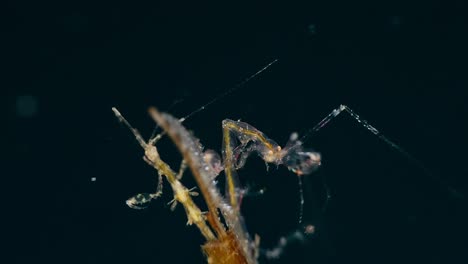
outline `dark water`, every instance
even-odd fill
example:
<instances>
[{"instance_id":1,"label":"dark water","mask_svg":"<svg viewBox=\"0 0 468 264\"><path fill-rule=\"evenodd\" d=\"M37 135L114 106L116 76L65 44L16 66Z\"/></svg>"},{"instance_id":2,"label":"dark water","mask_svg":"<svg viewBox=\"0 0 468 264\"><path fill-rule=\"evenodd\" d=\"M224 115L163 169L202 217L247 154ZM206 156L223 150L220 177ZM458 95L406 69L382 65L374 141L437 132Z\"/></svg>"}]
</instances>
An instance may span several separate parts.
<instances>
[{"instance_id":1,"label":"dark water","mask_svg":"<svg viewBox=\"0 0 468 264\"><path fill-rule=\"evenodd\" d=\"M466 4L462 1L327 1L274 4L267 1L239 3L131 3L124 1L61 2L11 1L3 11L3 63L4 111L7 121L4 130L5 165L2 173L8 248L8 263L204 263L199 247L204 242L195 227L185 227L186 217L180 206L172 213L166 204L173 198L167 185L162 198L143 211L130 210L124 200L137 193L155 190L157 174L141 160L142 152L127 130L114 119L111 107L115 106L148 138L155 125L145 112L152 104L181 118L235 85L274 59L279 61L262 74L185 122L206 147L221 151L221 121L225 118L247 121L283 146L293 131L304 133L340 104L346 104L423 163L432 176L378 139L348 116L341 115L309 138L305 145L323 153L323 167L304 181L305 203L304 220L316 227L316 233L304 242L291 244L277 263L466 263L468 172L466 168L467 124L467 31ZM243 184L267 190L264 196L245 198L243 210L249 230L260 235L265 249L274 246L279 238L297 229L298 205L297 178L285 169L271 166L267 173L262 161L252 157L240 174ZM161 156L177 169L180 159L178 153L167 139L160 143ZM332 196L325 211L321 210L325 200L324 180ZM191 188L194 183L188 172L182 181Z\"/></svg>"}]
</instances>

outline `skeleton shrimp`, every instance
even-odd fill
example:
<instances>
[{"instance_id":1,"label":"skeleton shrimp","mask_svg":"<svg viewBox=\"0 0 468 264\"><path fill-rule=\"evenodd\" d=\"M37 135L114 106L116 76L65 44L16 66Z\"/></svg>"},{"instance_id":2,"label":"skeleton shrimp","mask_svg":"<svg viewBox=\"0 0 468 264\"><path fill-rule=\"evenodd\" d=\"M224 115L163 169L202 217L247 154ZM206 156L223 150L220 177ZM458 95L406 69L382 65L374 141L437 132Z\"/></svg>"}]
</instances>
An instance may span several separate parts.
<instances>
[{"instance_id":1,"label":"skeleton shrimp","mask_svg":"<svg viewBox=\"0 0 468 264\"><path fill-rule=\"evenodd\" d=\"M297 134L293 134L290 141L284 149L255 128L244 122L228 120L223 120L223 163L224 167L220 169L219 157L213 150L204 151L197 139L188 132L181 124L179 120L166 113L161 113L155 108L149 108L150 115L172 140L182 155L183 161L177 174L161 159L153 138L147 144L137 130L133 128L117 109L113 108L115 115L128 126L145 152L144 160L158 171L159 177L159 182L156 192L151 194L139 194L126 201L129 206L136 209L142 209L144 204L159 197L162 191L162 177L164 176L170 184L174 193L171 209L174 209L177 203L182 203L188 218L187 225L195 224L207 241L202 247L209 263L223 264L238 263L257 263L259 239L252 241L244 226L243 219L240 213L238 200L240 191L236 171L244 165L247 158L252 152L257 152L262 159L269 163L283 164L298 175L310 173L320 165L320 154L304 150L297 138ZM180 178L187 165L190 168L208 208L208 212L202 212L190 197L196 193L182 185ZM229 198L225 200L219 192L213 180L223 168L225 171L227 184L226 193ZM219 210L226 225L221 224ZM235 138L241 143L237 147Z\"/></svg>"},{"instance_id":2,"label":"skeleton shrimp","mask_svg":"<svg viewBox=\"0 0 468 264\"><path fill-rule=\"evenodd\" d=\"M347 113L358 123L408 160L422 169L428 176L443 184L438 178L430 174L423 164L413 157L401 147L390 140L347 106L341 105L332 111L316 125L307 131L300 139L297 133L292 133L287 144L282 148L262 132L248 123L226 119L222 121L222 158L213 150L204 150L198 139L189 132L182 124L186 119L203 110L209 105L240 87L276 62L276 59L238 85L182 118L178 119L169 114L160 112L154 107L149 109L149 114L163 131L146 142L137 130L133 128L116 108L112 109L117 118L129 128L144 151L144 160L158 172L158 184L155 193L143 193L129 198L126 202L129 207L136 209L144 209L151 200L159 198L162 193L163 177L168 181L173 191L174 197L170 202L173 211L179 202L183 207L187 216L187 225L196 225L207 242L201 247L209 264L258 264L260 238L256 236L252 239L245 226L240 210L241 201L245 192L238 179L237 170L244 166L249 156L255 153L268 164L283 165L298 176L300 203L299 223L301 225L304 202L302 186L302 177L315 171L321 166L322 158L319 153L303 147L303 143L313 132L317 132L342 113ZM182 156L181 164L177 173L160 157L156 144L163 135L168 135L176 146ZM278 246L270 250L261 251L268 258L278 258L288 243L294 240L303 240L304 236L315 232L315 226L309 225L302 231L297 231L279 240ZM203 212L191 198L199 193L186 187L179 181L188 166L207 206L207 212ZM215 179L223 170L226 178L225 196L221 195ZM458 196L456 190L447 185L447 189L453 194ZM327 194L326 204L330 198L328 187Z\"/></svg>"},{"instance_id":3,"label":"skeleton shrimp","mask_svg":"<svg viewBox=\"0 0 468 264\"><path fill-rule=\"evenodd\" d=\"M325 126L342 112L348 113L354 120L410 161L424 168L420 163L403 149L386 137L347 106L341 105L323 119L299 140L296 133L292 134L289 141L283 149L276 142L270 139L263 133L247 123L226 119L222 122L223 134L222 161L216 152L212 150L204 150L198 139L193 136L181 123L182 121L166 113L161 113L155 108L150 108L149 114L170 138L176 146L183 158L178 173L172 170L169 165L162 160L155 145L162 135L160 134L146 142L136 129L132 127L116 108L112 109L119 120L125 124L133 133L139 143L145 151L144 160L158 171L159 182L155 193L147 194L139 194L127 200L127 205L136 209L143 209L147 203L161 196L163 176L167 179L174 193L171 207L172 211L178 203L182 204L188 219L187 225L196 225L207 242L201 248L207 258L208 263L217 264L251 264L258 263L260 237L251 238L247 231L239 208L243 193L242 189L237 178L237 170L243 167L250 154L257 153L265 162L285 166L297 175L300 183L302 176L314 172L321 164L321 155L317 152L309 150L303 148L302 143L311 132L316 132ZM180 182L183 172L188 167L191 171L208 208L208 212L202 212L191 197L199 194L187 188ZM292 240L302 240L304 236L314 232L314 226L307 226L303 232L297 231L290 235L281 239L276 248L264 252L267 258L277 258L282 252L288 242ZM214 180L223 169L226 177L226 197L222 196ZM303 202L302 190L300 187L301 203L301 218ZM451 193L455 192L450 186L446 186Z\"/></svg>"}]
</instances>

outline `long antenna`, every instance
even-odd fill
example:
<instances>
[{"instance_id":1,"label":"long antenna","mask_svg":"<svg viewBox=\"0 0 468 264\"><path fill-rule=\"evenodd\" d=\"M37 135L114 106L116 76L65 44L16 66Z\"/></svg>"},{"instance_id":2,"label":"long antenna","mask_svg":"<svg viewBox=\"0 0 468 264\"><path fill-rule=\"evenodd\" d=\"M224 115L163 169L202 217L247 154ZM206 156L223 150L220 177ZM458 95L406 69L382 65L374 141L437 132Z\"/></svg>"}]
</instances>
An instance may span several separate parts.
<instances>
[{"instance_id":1,"label":"long antenna","mask_svg":"<svg viewBox=\"0 0 468 264\"><path fill-rule=\"evenodd\" d=\"M190 118L196 114L202 111L207 107L214 103L230 94L243 86L257 76L263 72L278 61L278 59L275 59L269 63L259 70L228 90L221 94L215 97L200 107L193 111L187 115L179 119L181 123ZM150 145L154 144L165 135L164 131L158 135L154 136L154 131L155 131L157 127L153 130L153 134L150 139L148 143Z\"/></svg>"},{"instance_id":2,"label":"long antenna","mask_svg":"<svg viewBox=\"0 0 468 264\"><path fill-rule=\"evenodd\" d=\"M393 142L365 120L363 119L351 109L345 105L341 105L335 109L312 128L307 131L302 137L300 141L305 142L310 135L318 131L329 123L333 119L343 112L346 112L365 128L392 148L398 152L408 160L414 164L422 170L425 174L436 182L444 186L448 190L450 194L460 199L465 199L465 196L459 192L442 179L433 174L421 161L417 159L400 146Z\"/></svg>"},{"instance_id":3,"label":"long antenna","mask_svg":"<svg viewBox=\"0 0 468 264\"><path fill-rule=\"evenodd\" d=\"M192 112L184 117L180 118L179 121L182 122L196 114L217 101L225 97L241 87L260 74L271 66L279 60L275 59L269 63L261 69L259 70L255 73L246 78L242 81L233 87L221 94L217 96L208 102Z\"/></svg>"},{"instance_id":4,"label":"long antenna","mask_svg":"<svg viewBox=\"0 0 468 264\"><path fill-rule=\"evenodd\" d=\"M168 112L175 106L184 100L185 99L178 99L174 101L169 107L166 111L168 111ZM150 137L150 139L153 139L155 137L158 130L159 126L157 123L154 128Z\"/></svg>"}]
</instances>

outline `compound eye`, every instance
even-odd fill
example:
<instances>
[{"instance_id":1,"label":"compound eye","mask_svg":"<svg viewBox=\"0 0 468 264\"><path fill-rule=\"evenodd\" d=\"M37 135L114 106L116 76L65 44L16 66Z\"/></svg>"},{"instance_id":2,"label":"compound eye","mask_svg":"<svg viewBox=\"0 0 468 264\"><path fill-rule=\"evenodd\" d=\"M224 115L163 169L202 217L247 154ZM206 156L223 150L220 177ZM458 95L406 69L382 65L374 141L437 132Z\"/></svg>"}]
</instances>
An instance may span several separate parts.
<instances>
[{"instance_id":1,"label":"compound eye","mask_svg":"<svg viewBox=\"0 0 468 264\"><path fill-rule=\"evenodd\" d=\"M296 152L291 153L286 159L285 163L288 168L295 173L299 175L305 175L309 174L313 172L319 168L321 164L321 154L317 152L301 150Z\"/></svg>"}]
</instances>

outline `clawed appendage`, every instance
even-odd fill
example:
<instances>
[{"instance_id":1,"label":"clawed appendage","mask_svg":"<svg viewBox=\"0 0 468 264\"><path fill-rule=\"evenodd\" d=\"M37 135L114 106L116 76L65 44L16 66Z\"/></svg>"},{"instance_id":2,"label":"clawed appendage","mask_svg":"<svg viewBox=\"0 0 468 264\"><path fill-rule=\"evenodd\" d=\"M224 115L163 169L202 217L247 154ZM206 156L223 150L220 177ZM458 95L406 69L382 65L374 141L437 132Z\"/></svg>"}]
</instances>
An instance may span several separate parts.
<instances>
[{"instance_id":1,"label":"clawed appendage","mask_svg":"<svg viewBox=\"0 0 468 264\"><path fill-rule=\"evenodd\" d=\"M305 175L311 173L320 167L321 163L321 157L320 153L310 150L304 149L302 143L298 138L298 133L293 133L285 147L281 148L276 142L270 139L260 131L254 127L244 122L227 119L223 121L223 131L224 137L223 154L225 154L225 162L229 170L236 170L242 168L245 164L248 157L255 152L267 163L272 163L276 165L284 165L290 170L299 175Z\"/></svg>"},{"instance_id":2,"label":"clawed appendage","mask_svg":"<svg viewBox=\"0 0 468 264\"><path fill-rule=\"evenodd\" d=\"M321 157L320 153L310 150L304 149L302 143L298 138L298 133L293 133L284 148L280 147L276 142L270 139L263 133L247 123L227 119L222 121L223 131L223 152L224 168L226 176L226 195L234 208L239 208L243 195L238 190L239 185L236 171L244 166L250 154L256 153L264 160L268 171L268 164L283 165L300 177L298 178L300 201L299 223L302 222L303 207L304 201L301 176L309 174L319 168L321 164Z\"/></svg>"},{"instance_id":3,"label":"clawed appendage","mask_svg":"<svg viewBox=\"0 0 468 264\"><path fill-rule=\"evenodd\" d=\"M152 199L156 199L162 195L162 192L158 192L154 193L141 193L134 196L126 200L126 203L130 208L135 209L139 209L139 210L147 208Z\"/></svg>"}]
</instances>

